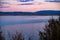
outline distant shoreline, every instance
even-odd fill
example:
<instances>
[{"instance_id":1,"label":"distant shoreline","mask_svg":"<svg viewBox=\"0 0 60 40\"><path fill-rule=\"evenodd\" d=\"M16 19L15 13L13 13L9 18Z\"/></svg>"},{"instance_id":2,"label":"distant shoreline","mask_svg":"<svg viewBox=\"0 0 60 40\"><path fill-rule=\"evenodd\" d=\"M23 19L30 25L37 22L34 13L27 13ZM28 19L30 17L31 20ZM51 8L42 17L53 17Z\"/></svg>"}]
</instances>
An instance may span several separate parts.
<instances>
[{"instance_id":1,"label":"distant shoreline","mask_svg":"<svg viewBox=\"0 0 60 40\"><path fill-rule=\"evenodd\" d=\"M32 12L0 12L0 15L60 15L60 10L40 10L42 11Z\"/></svg>"}]
</instances>

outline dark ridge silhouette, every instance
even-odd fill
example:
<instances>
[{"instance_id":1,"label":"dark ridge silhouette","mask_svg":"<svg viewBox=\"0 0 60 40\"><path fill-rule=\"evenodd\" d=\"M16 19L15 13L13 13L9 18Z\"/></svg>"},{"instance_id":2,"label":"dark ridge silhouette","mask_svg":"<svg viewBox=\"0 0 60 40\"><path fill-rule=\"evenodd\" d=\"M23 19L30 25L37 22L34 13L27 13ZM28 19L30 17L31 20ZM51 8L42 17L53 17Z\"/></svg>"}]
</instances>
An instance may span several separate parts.
<instances>
[{"instance_id":1,"label":"dark ridge silhouette","mask_svg":"<svg viewBox=\"0 0 60 40\"><path fill-rule=\"evenodd\" d=\"M0 15L60 15L60 10L40 10L42 11L32 12L0 12Z\"/></svg>"},{"instance_id":2,"label":"dark ridge silhouette","mask_svg":"<svg viewBox=\"0 0 60 40\"><path fill-rule=\"evenodd\" d=\"M44 10L42 11L38 11L34 13L37 15L60 15L60 10Z\"/></svg>"}]
</instances>

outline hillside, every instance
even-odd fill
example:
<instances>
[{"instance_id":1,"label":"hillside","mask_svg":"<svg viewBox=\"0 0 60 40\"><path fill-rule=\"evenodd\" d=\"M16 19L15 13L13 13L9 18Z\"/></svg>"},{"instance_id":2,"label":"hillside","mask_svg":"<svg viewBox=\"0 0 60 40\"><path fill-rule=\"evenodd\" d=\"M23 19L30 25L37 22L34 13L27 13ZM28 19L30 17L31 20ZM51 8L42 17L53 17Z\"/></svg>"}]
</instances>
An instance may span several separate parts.
<instances>
[{"instance_id":1,"label":"hillside","mask_svg":"<svg viewBox=\"0 0 60 40\"><path fill-rule=\"evenodd\" d=\"M43 11L31 12L0 12L0 15L60 15L60 10L41 10Z\"/></svg>"}]
</instances>

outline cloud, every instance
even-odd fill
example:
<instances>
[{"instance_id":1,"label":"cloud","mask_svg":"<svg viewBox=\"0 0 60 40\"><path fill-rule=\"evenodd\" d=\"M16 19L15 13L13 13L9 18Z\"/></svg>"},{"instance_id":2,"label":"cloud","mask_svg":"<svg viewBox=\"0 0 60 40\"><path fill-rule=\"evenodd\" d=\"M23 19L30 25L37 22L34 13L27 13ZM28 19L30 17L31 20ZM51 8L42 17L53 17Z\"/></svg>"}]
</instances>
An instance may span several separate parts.
<instances>
[{"instance_id":1,"label":"cloud","mask_svg":"<svg viewBox=\"0 0 60 40\"><path fill-rule=\"evenodd\" d=\"M21 2L26 2L33 1L35 0L17 0Z\"/></svg>"},{"instance_id":2,"label":"cloud","mask_svg":"<svg viewBox=\"0 0 60 40\"><path fill-rule=\"evenodd\" d=\"M0 2L0 8L8 8L10 6L7 6L11 3L5 2Z\"/></svg>"},{"instance_id":3,"label":"cloud","mask_svg":"<svg viewBox=\"0 0 60 40\"><path fill-rule=\"evenodd\" d=\"M23 3L21 4L17 4L20 5L33 5L35 3Z\"/></svg>"},{"instance_id":4,"label":"cloud","mask_svg":"<svg viewBox=\"0 0 60 40\"><path fill-rule=\"evenodd\" d=\"M0 8L9 8L9 6L1 5Z\"/></svg>"},{"instance_id":5,"label":"cloud","mask_svg":"<svg viewBox=\"0 0 60 40\"><path fill-rule=\"evenodd\" d=\"M0 4L10 4L7 2L0 2Z\"/></svg>"},{"instance_id":6,"label":"cloud","mask_svg":"<svg viewBox=\"0 0 60 40\"><path fill-rule=\"evenodd\" d=\"M45 0L48 2L60 2L60 0Z\"/></svg>"}]
</instances>

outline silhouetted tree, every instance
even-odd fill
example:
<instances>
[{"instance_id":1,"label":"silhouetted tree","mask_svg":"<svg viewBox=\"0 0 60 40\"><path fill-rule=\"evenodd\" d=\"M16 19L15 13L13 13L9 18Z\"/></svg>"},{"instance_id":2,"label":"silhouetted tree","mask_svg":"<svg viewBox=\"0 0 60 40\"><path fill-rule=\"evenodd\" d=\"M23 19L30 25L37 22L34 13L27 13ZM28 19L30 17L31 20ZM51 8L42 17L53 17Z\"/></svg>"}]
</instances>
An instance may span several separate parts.
<instances>
[{"instance_id":1,"label":"silhouetted tree","mask_svg":"<svg viewBox=\"0 0 60 40\"><path fill-rule=\"evenodd\" d=\"M32 40L30 36L28 40Z\"/></svg>"},{"instance_id":2,"label":"silhouetted tree","mask_svg":"<svg viewBox=\"0 0 60 40\"><path fill-rule=\"evenodd\" d=\"M53 18L48 21L50 23L47 25L45 25L44 32L40 31L39 32L39 37L40 39L38 40L60 40L60 16L58 20L53 19Z\"/></svg>"},{"instance_id":3,"label":"silhouetted tree","mask_svg":"<svg viewBox=\"0 0 60 40\"><path fill-rule=\"evenodd\" d=\"M33 35L29 35L29 36L28 40L33 40Z\"/></svg>"},{"instance_id":4,"label":"silhouetted tree","mask_svg":"<svg viewBox=\"0 0 60 40\"><path fill-rule=\"evenodd\" d=\"M2 33L1 26L0 27L0 40L5 40Z\"/></svg>"},{"instance_id":5,"label":"silhouetted tree","mask_svg":"<svg viewBox=\"0 0 60 40\"><path fill-rule=\"evenodd\" d=\"M15 35L11 35L8 31L8 34L10 38L10 40L24 40L24 38L21 33L17 32L16 33Z\"/></svg>"}]
</instances>

